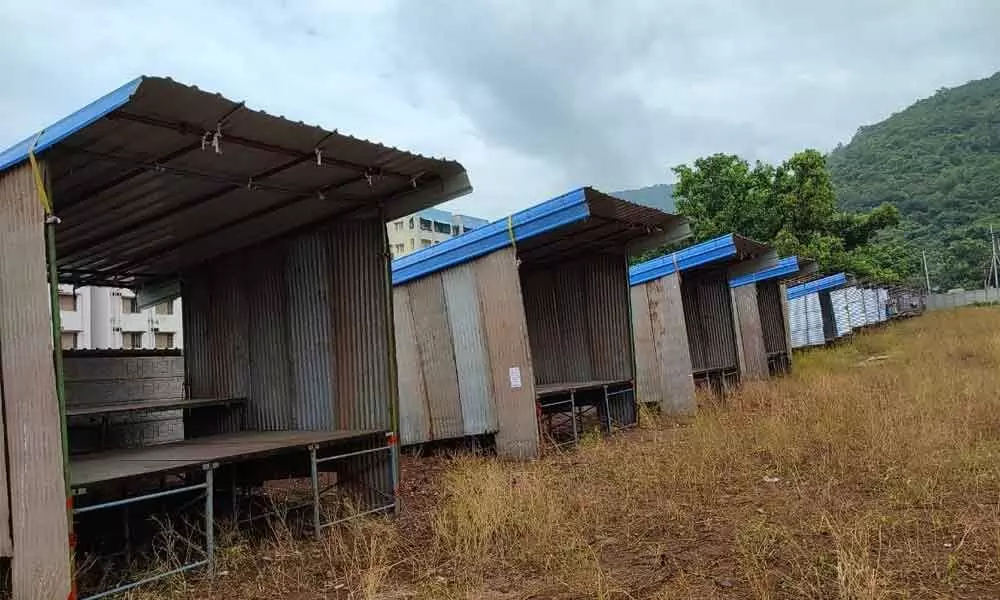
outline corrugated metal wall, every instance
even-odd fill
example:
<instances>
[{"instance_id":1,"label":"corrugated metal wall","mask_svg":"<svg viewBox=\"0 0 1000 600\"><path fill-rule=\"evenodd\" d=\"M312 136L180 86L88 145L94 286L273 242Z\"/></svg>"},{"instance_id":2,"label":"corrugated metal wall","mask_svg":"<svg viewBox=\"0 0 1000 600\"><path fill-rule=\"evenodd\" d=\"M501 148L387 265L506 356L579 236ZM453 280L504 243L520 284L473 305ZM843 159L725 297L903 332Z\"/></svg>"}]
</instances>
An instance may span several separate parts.
<instances>
[{"instance_id":1,"label":"corrugated metal wall","mask_svg":"<svg viewBox=\"0 0 1000 600\"><path fill-rule=\"evenodd\" d=\"M727 275L725 271L704 271L689 273L683 277L681 287L692 368L695 373L709 371L738 368L735 328Z\"/></svg>"},{"instance_id":2,"label":"corrugated metal wall","mask_svg":"<svg viewBox=\"0 0 1000 600\"><path fill-rule=\"evenodd\" d=\"M631 306L637 371L635 378L638 402L658 403L663 411L669 414L680 414L692 412L695 408L695 391L679 276L672 274L631 288Z\"/></svg>"},{"instance_id":3,"label":"corrugated metal wall","mask_svg":"<svg viewBox=\"0 0 1000 600\"><path fill-rule=\"evenodd\" d=\"M233 411L221 412L216 420L212 411L198 411L184 423L189 436L242 428L254 430L390 429L391 359L388 355L388 300L385 288L384 228L378 220L353 220L333 223L311 232L265 244L254 250L222 258L183 276L186 369L192 397L248 397L245 423L232 418Z\"/></svg>"},{"instance_id":4,"label":"corrugated metal wall","mask_svg":"<svg viewBox=\"0 0 1000 600\"><path fill-rule=\"evenodd\" d=\"M734 310L738 325L738 337L740 344L740 370L741 376L750 379L765 379L769 376L768 359L765 344L757 293L755 284L731 288Z\"/></svg>"},{"instance_id":5,"label":"corrugated metal wall","mask_svg":"<svg viewBox=\"0 0 1000 600\"><path fill-rule=\"evenodd\" d=\"M633 378L631 348L627 265L624 258L604 255L597 255L586 259L561 264L557 267L532 269L522 266L521 283L536 383L541 384L593 381L627 381Z\"/></svg>"},{"instance_id":6,"label":"corrugated metal wall","mask_svg":"<svg viewBox=\"0 0 1000 600\"><path fill-rule=\"evenodd\" d=\"M783 311L780 284L773 280L769 280L756 283L758 304L760 315L765 350L769 355L781 352L787 352L785 317Z\"/></svg>"},{"instance_id":7,"label":"corrugated metal wall","mask_svg":"<svg viewBox=\"0 0 1000 600\"><path fill-rule=\"evenodd\" d=\"M852 330L850 313L848 307L846 290L841 289L831 291L830 296L831 303L835 324L837 337L842 337L848 335Z\"/></svg>"},{"instance_id":8,"label":"corrugated metal wall","mask_svg":"<svg viewBox=\"0 0 1000 600\"><path fill-rule=\"evenodd\" d=\"M535 382L516 253L515 249L511 247L494 252L475 261L476 280L484 333L491 367L498 430L495 437L497 451L500 455L524 458L537 456L539 449L539 437L536 413ZM512 368L518 370L521 379L519 387L511 379Z\"/></svg>"},{"instance_id":9,"label":"corrugated metal wall","mask_svg":"<svg viewBox=\"0 0 1000 600\"><path fill-rule=\"evenodd\" d=\"M53 376L52 342L43 229L44 214L34 186L30 167L25 165L0 175L0 350L0 358L8 471L3 480L9 487L0 497L0 554L12 556L12 595L19 600L48 600L52 598L66 598L70 591L69 557L60 416ZM11 505L6 505L8 492Z\"/></svg>"},{"instance_id":10,"label":"corrugated metal wall","mask_svg":"<svg viewBox=\"0 0 1000 600\"><path fill-rule=\"evenodd\" d=\"M500 257L488 256L393 288L402 436L403 445L497 432L499 425L497 400L510 395L518 401L527 389L533 401L529 411L533 422L528 433L515 431L508 436L513 440L527 439L530 447L537 436L534 423L533 388L526 378L531 374L527 348L519 347L518 332L524 330L520 290L495 285L509 280L511 268L516 278L516 265L506 262L505 251L499 251ZM509 391L510 366L521 368L523 388ZM487 314L493 312L512 323L504 330L487 326ZM516 404L507 419L519 427L523 424L516 415ZM481 298L482 289L486 289L494 298ZM494 307L496 298L511 306ZM513 450L515 454L522 452L519 442ZM487 331L498 337L490 340Z\"/></svg>"}]
</instances>

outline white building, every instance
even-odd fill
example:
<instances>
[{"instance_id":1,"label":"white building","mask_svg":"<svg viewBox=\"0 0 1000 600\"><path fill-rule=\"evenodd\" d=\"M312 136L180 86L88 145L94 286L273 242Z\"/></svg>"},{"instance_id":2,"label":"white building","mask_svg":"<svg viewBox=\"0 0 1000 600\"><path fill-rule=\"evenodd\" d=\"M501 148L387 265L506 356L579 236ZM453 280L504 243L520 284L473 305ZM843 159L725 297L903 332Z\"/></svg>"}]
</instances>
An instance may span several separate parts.
<instances>
[{"instance_id":1,"label":"white building","mask_svg":"<svg viewBox=\"0 0 1000 600\"><path fill-rule=\"evenodd\" d=\"M489 221L480 218L454 213L440 209L430 208L396 220L387 224L388 239L392 256L395 258L438 243L466 232L486 225Z\"/></svg>"},{"instance_id":2,"label":"white building","mask_svg":"<svg viewBox=\"0 0 1000 600\"><path fill-rule=\"evenodd\" d=\"M177 299L138 311L135 294L127 289L99 287L88 287L74 288L69 285L59 284L59 299L63 349L166 349L182 347L181 299Z\"/></svg>"}]
</instances>

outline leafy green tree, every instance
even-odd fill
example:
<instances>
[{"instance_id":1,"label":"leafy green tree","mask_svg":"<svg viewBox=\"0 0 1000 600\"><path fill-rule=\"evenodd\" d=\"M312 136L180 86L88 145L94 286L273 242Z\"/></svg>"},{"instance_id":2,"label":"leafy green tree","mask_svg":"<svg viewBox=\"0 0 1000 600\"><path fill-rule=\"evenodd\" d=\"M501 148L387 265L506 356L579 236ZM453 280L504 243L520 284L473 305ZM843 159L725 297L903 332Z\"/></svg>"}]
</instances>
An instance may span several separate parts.
<instances>
[{"instance_id":1,"label":"leafy green tree","mask_svg":"<svg viewBox=\"0 0 1000 600\"><path fill-rule=\"evenodd\" d=\"M849 271L857 275L895 282L909 274L908 250L898 239L891 245L875 240L879 233L898 224L898 211L892 205L884 205L865 213L848 213L837 210L836 199L824 156L816 150L810 149L797 153L776 167L759 161L752 165L736 155L718 154L696 160L691 166L682 165L673 169L679 180L673 191L679 212L692 219L695 242L734 232L771 245L783 255L801 255L815 259L823 269Z\"/></svg>"}]
</instances>

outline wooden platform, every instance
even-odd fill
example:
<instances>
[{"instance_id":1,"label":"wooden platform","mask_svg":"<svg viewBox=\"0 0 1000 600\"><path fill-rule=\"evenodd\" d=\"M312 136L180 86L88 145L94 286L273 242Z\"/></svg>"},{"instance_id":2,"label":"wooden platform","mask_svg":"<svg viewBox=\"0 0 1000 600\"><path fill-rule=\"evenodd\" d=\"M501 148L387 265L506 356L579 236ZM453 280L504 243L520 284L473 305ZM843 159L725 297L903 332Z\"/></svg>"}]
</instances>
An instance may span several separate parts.
<instances>
[{"instance_id":1,"label":"wooden platform","mask_svg":"<svg viewBox=\"0 0 1000 600\"><path fill-rule=\"evenodd\" d=\"M340 442L377 436L384 432L374 431L337 430L333 431L296 431L244 432L209 436L167 444L139 448L115 450L72 458L70 462L71 484L73 488L83 487L141 476L182 471L208 463L220 463L235 462L296 449L306 450L310 445L329 445Z\"/></svg>"},{"instance_id":2,"label":"wooden platform","mask_svg":"<svg viewBox=\"0 0 1000 600\"><path fill-rule=\"evenodd\" d=\"M572 382L563 382L547 384L536 384L535 389L536 398L537 397L559 394L566 394L572 392L602 388L606 385L619 385L629 383L629 381L599 380L594 381Z\"/></svg>"},{"instance_id":3,"label":"wooden platform","mask_svg":"<svg viewBox=\"0 0 1000 600\"><path fill-rule=\"evenodd\" d=\"M75 406L67 407L66 412L67 416L92 416L143 411L162 411L213 406L220 406L240 404L246 403L246 398L169 398L162 399L143 400L132 402Z\"/></svg>"}]
</instances>

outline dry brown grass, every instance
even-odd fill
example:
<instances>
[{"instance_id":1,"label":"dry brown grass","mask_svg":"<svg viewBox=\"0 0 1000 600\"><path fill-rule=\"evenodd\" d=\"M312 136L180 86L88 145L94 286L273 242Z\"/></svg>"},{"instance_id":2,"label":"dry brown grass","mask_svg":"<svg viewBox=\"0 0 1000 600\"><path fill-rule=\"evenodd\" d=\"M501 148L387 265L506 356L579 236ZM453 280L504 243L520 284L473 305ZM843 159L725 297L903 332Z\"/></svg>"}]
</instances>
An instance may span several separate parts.
<instances>
[{"instance_id":1,"label":"dry brown grass","mask_svg":"<svg viewBox=\"0 0 1000 600\"><path fill-rule=\"evenodd\" d=\"M523 464L482 457L410 460L406 463L407 511L397 520L370 519L331 533L322 544L293 539L279 532L261 546L231 541L220 557L225 575L182 592L208 598L660 598L818 598L864 600L907 598L1000 598L1000 309L975 308L933 314L858 336L840 346L799 355L792 377L747 386L721 403L704 397L698 416L683 424L648 419L644 428L607 440L591 440L577 451Z\"/></svg>"}]
</instances>

